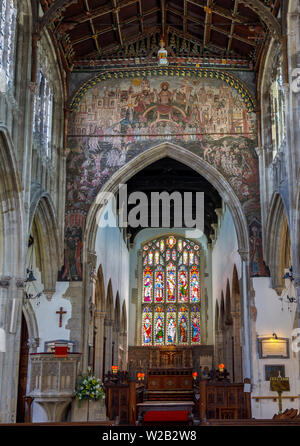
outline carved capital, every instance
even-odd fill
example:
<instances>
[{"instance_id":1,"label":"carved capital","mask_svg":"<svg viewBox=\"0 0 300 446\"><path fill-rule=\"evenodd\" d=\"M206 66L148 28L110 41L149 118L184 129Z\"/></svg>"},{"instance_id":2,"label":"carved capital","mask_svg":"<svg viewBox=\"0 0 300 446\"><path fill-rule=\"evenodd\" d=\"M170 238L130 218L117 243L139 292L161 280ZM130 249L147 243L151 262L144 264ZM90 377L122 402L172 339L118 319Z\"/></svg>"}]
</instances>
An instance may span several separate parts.
<instances>
[{"instance_id":1,"label":"carved capital","mask_svg":"<svg viewBox=\"0 0 300 446\"><path fill-rule=\"evenodd\" d=\"M249 254L248 250L244 249L238 249L238 253L239 253L243 261L247 262L249 258Z\"/></svg>"},{"instance_id":2,"label":"carved capital","mask_svg":"<svg viewBox=\"0 0 300 446\"><path fill-rule=\"evenodd\" d=\"M48 301L51 301L54 293L55 293L55 289L45 289L47 290L43 290L43 293Z\"/></svg>"},{"instance_id":3,"label":"carved capital","mask_svg":"<svg viewBox=\"0 0 300 446\"><path fill-rule=\"evenodd\" d=\"M0 289L1 287L4 288L8 288L9 286L9 285L11 278L10 276L4 276L0 277Z\"/></svg>"},{"instance_id":4,"label":"carved capital","mask_svg":"<svg viewBox=\"0 0 300 446\"><path fill-rule=\"evenodd\" d=\"M25 278L16 278L16 284L17 288L24 288L25 280Z\"/></svg>"}]
</instances>

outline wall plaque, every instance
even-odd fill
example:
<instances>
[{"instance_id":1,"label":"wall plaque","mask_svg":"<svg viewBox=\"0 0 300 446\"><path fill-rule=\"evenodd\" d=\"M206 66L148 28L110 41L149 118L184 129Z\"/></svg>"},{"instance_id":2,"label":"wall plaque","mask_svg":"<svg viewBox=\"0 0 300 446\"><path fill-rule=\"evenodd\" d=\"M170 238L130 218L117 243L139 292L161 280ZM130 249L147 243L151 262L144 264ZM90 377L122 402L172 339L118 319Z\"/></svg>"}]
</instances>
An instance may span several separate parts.
<instances>
[{"instance_id":1,"label":"wall plaque","mask_svg":"<svg viewBox=\"0 0 300 446\"><path fill-rule=\"evenodd\" d=\"M276 338L278 339L270 338L258 338L258 349L260 358L289 358L289 338Z\"/></svg>"}]
</instances>

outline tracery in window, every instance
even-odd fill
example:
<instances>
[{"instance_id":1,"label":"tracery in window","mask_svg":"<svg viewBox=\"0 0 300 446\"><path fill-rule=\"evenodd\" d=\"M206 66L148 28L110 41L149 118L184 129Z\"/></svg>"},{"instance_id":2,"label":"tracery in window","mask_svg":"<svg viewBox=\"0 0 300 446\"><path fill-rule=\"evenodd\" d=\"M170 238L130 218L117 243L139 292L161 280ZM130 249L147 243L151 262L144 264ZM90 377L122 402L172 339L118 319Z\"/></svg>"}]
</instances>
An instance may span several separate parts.
<instances>
[{"instance_id":1,"label":"tracery in window","mask_svg":"<svg viewBox=\"0 0 300 446\"><path fill-rule=\"evenodd\" d=\"M1 0L0 5L0 91L5 92L8 86L8 90L12 88L14 81L15 51L16 43L16 23L17 11L14 0Z\"/></svg>"},{"instance_id":2,"label":"tracery in window","mask_svg":"<svg viewBox=\"0 0 300 446\"><path fill-rule=\"evenodd\" d=\"M190 240L176 237L172 235L147 242L143 247L143 282L142 305L142 342L143 346L176 345L183 345L200 344L200 272L199 268L200 262L200 248L198 244Z\"/></svg>"}]
</instances>

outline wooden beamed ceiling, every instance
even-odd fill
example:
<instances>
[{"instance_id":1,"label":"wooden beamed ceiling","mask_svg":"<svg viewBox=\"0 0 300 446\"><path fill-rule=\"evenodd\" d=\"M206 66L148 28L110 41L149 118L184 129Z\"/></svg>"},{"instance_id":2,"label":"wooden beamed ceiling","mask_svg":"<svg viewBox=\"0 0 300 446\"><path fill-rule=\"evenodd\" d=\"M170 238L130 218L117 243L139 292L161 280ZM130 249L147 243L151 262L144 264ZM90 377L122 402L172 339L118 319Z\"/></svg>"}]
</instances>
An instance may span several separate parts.
<instances>
[{"instance_id":1,"label":"wooden beamed ceiling","mask_svg":"<svg viewBox=\"0 0 300 446\"><path fill-rule=\"evenodd\" d=\"M138 59L148 63L155 58L161 37L164 37L171 62L194 59L201 63L201 58L239 61L245 67L251 68L257 65L265 42L269 35L278 35L281 26L276 18L279 8L280 0L251 0L251 9L245 0L68 0L40 0L44 15L40 20L41 27L48 26L52 33L65 62L70 69L103 63L109 59L119 60Z\"/></svg>"}]
</instances>

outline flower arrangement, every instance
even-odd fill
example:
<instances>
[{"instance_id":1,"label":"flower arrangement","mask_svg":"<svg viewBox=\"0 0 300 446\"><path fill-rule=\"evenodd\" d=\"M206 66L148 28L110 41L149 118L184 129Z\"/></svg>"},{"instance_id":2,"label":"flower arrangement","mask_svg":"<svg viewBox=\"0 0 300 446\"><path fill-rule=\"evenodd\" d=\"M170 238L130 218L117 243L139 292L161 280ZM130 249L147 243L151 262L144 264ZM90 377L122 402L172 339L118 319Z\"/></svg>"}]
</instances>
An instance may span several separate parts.
<instances>
[{"instance_id":1,"label":"flower arrangement","mask_svg":"<svg viewBox=\"0 0 300 446\"><path fill-rule=\"evenodd\" d=\"M85 375L80 375L77 383L75 391L75 395L78 400L79 406L84 399L97 401L105 398L105 393L103 388L103 384L100 379L99 379L89 373Z\"/></svg>"}]
</instances>

